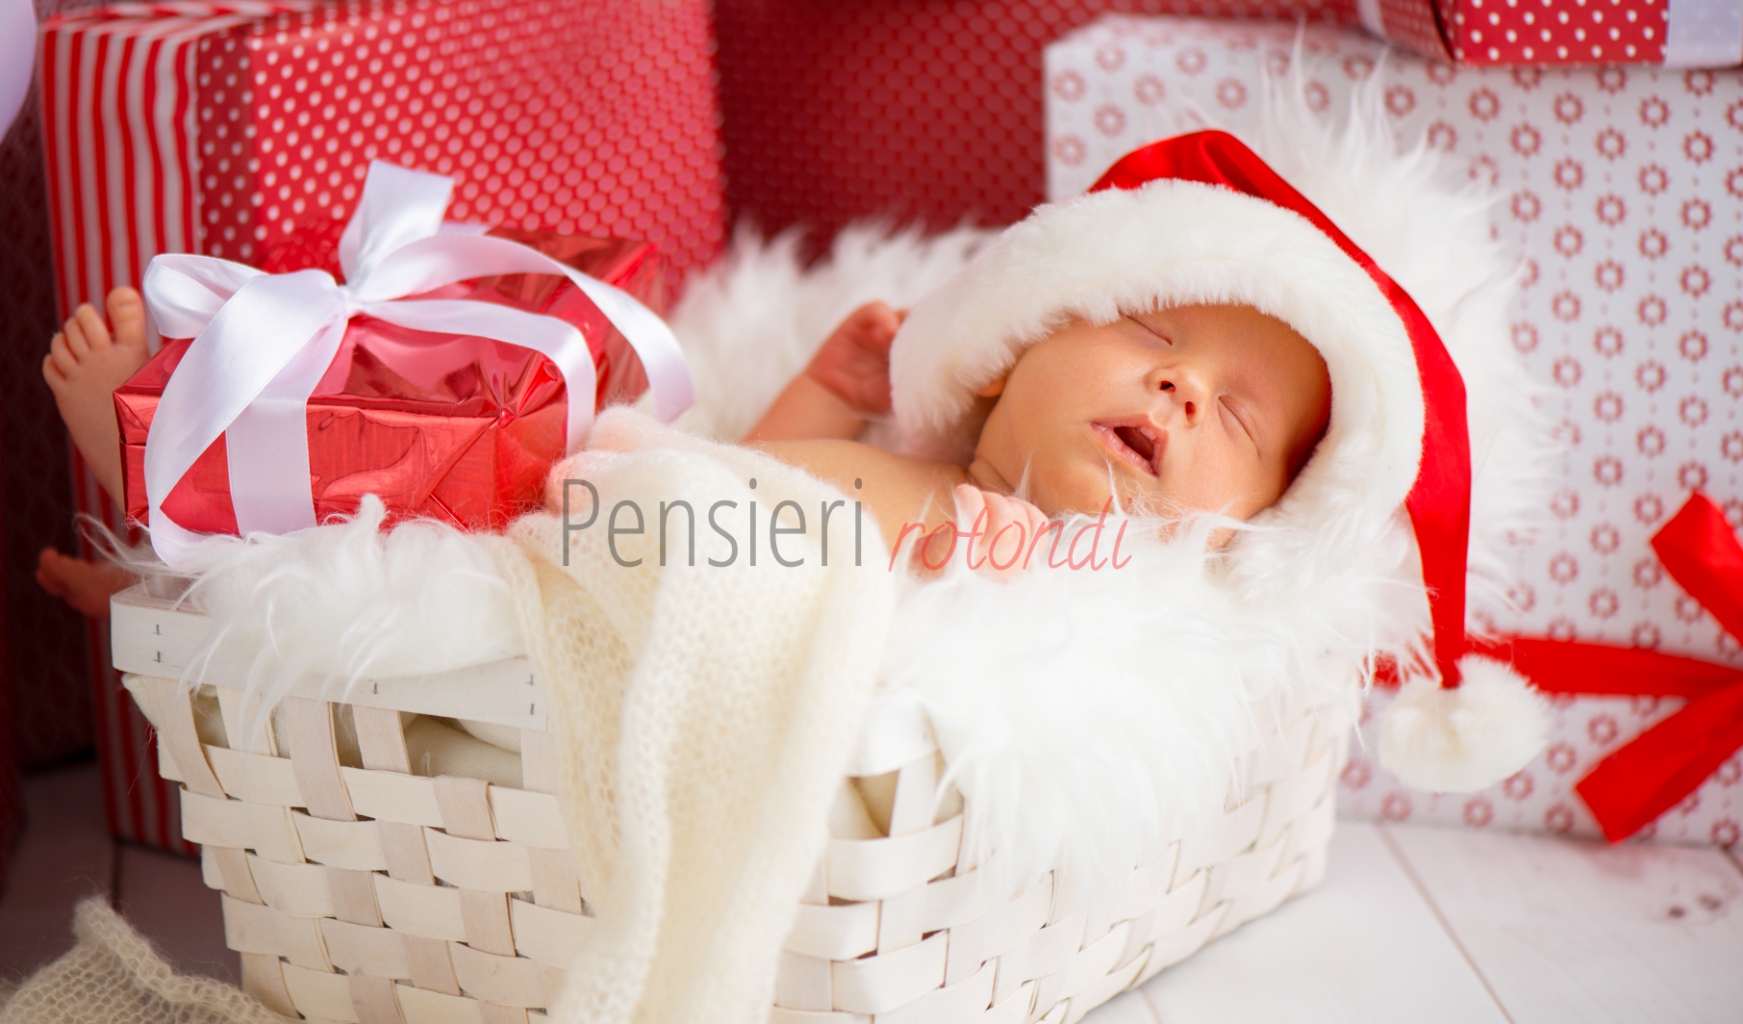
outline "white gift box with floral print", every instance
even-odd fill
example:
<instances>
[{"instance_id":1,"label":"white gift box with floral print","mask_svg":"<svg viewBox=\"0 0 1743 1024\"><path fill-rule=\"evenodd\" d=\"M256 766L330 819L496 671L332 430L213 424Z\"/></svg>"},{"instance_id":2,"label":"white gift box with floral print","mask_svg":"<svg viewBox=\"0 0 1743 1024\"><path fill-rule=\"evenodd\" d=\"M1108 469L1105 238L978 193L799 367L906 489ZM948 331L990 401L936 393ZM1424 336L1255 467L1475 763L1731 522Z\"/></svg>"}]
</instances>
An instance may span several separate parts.
<instances>
[{"instance_id":1,"label":"white gift box with floral print","mask_svg":"<svg viewBox=\"0 0 1743 1024\"><path fill-rule=\"evenodd\" d=\"M1512 341L1524 354L1565 451L1542 527L1519 546L1516 609L1485 624L1502 633L1643 647L1743 667L1739 646L1664 571L1647 541L1696 489L1713 497L1734 526L1743 520L1743 72L1638 68L1456 69L1397 51L1356 31L1164 18L1110 17L1058 40L1045 53L1048 192L1052 200L1080 194L1118 157L1146 142L1209 125L1241 132L1257 122L1262 72L1287 73L1299 40L1309 103L1323 110L1343 110L1356 83L1381 67L1385 106L1405 143L1421 140L1446 154L1448 166L1495 190L1494 228L1523 258L1523 287L1512 316ZM1500 785L1476 794L1439 795L1410 791L1376 763L1372 726L1390 695L1378 691L1370 698L1363 740L1342 780L1343 810L1352 816L1598 836L1596 823L1573 787L1594 765L1682 707L1680 697L1554 697L1552 742L1540 759ZM1743 758L1734 755L1679 805L1637 834L1662 841L1731 846L1743 822Z\"/></svg>"}]
</instances>

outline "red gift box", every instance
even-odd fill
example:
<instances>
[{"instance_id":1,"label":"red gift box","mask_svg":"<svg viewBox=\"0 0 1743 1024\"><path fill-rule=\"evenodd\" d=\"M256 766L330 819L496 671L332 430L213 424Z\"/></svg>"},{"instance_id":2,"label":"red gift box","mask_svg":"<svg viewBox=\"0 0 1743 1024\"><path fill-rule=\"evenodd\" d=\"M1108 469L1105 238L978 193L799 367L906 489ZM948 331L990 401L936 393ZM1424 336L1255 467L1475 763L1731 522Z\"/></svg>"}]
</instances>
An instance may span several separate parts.
<instances>
[{"instance_id":1,"label":"red gift box","mask_svg":"<svg viewBox=\"0 0 1743 1024\"><path fill-rule=\"evenodd\" d=\"M715 13L729 193L735 215L752 217L765 231L803 224L825 238L850 221L874 217L915 220L943 230L969 219L992 224L1013 223L1043 200L1045 185L1041 53L1043 45L1109 11L1182 14L1224 18L1354 24L1357 0L928 0L922 3L830 3L813 0L718 0Z\"/></svg>"},{"instance_id":2,"label":"red gift box","mask_svg":"<svg viewBox=\"0 0 1743 1024\"><path fill-rule=\"evenodd\" d=\"M453 219L573 234L644 238L658 245L680 274L713 258L723 239L724 211L706 3L694 0L639 5L590 0L556 5L519 0L477 2L240 2L127 4L64 15L45 24L40 58L51 208L65 305L96 299L115 284L137 283L150 257L160 252L199 252L276 270L309 265L308 251L326 251L355 206L369 161L379 159L457 179Z\"/></svg>"},{"instance_id":3,"label":"red gift box","mask_svg":"<svg viewBox=\"0 0 1743 1024\"><path fill-rule=\"evenodd\" d=\"M1538 3L1518 3L1505 0L1364 0L1357 6L1363 25L1375 34L1433 58L1469 66L1635 64L1704 68L1731 67L1743 62L1743 11L1733 5L1690 3L1673 6L1666 0L1613 0L1605 4L1581 0L1544 0Z\"/></svg>"},{"instance_id":4,"label":"red gift box","mask_svg":"<svg viewBox=\"0 0 1743 1024\"><path fill-rule=\"evenodd\" d=\"M364 493L380 495L393 518L424 516L471 528L496 528L540 503L545 474L565 450L566 388L552 361L530 349L467 335L432 335L370 317L351 320L337 357L307 404L312 493L317 520L354 513ZM648 387L646 375L625 338L569 280L549 275L516 274L483 278L419 296L489 302L562 319L582 331L595 365L597 406L632 401ZM491 233L529 246L633 295L658 312L664 294L658 256L648 243L539 233L499 231ZM149 525L144 471L146 439L163 390L189 346L187 339L168 342L114 397L122 435L127 519ZM238 533L223 437L217 439L165 499L162 509L186 529L208 533Z\"/></svg>"},{"instance_id":5,"label":"red gift box","mask_svg":"<svg viewBox=\"0 0 1743 1024\"><path fill-rule=\"evenodd\" d=\"M457 178L454 218L527 230L648 239L667 256L674 281L713 258L725 238L725 209L709 8L706 0L621 3L614 0L487 0L461 5L428 0L357 0L347 3L237 1L228 3L169 2L90 8L46 21L38 61L48 206L60 316L122 284L138 285L152 256L166 252L204 253L274 270L324 265L361 188L367 164L376 157ZM112 834L165 849L182 850L175 793L157 778L151 736L111 668L105 627L88 630L96 694L96 728ZM82 467L74 465L77 506L120 530L123 522Z\"/></svg>"}]
</instances>

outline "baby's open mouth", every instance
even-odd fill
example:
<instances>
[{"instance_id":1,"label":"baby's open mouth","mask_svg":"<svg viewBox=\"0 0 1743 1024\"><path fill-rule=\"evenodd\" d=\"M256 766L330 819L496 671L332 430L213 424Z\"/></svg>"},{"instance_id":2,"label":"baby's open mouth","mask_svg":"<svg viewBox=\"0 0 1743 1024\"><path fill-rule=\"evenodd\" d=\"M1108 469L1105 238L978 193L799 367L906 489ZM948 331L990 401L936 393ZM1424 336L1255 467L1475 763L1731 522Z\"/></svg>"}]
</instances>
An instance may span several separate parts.
<instances>
[{"instance_id":1,"label":"baby's open mouth","mask_svg":"<svg viewBox=\"0 0 1743 1024\"><path fill-rule=\"evenodd\" d=\"M1097 423L1091 424L1104 445L1110 452L1148 475L1154 476L1158 475L1156 463L1161 439L1159 432L1147 423L1139 422L1128 422L1119 424Z\"/></svg>"}]
</instances>

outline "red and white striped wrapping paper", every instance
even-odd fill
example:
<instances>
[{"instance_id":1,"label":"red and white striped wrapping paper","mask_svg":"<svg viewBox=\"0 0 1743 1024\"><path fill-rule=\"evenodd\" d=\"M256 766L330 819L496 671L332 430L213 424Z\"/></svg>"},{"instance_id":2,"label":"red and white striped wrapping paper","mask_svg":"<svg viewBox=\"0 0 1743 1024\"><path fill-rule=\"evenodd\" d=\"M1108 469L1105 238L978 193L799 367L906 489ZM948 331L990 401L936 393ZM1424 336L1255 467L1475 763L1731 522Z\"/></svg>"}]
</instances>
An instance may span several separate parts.
<instances>
[{"instance_id":1,"label":"red and white striped wrapping paper","mask_svg":"<svg viewBox=\"0 0 1743 1024\"><path fill-rule=\"evenodd\" d=\"M449 218L515 228L643 239L658 243L676 278L713 258L724 240L725 212L708 8L705 0L623 3L612 0L482 0L458 5L429 0L236 0L222 3L178 2L116 5L51 19L43 28L39 62L51 224L62 313L121 284L138 284L152 255L193 251L281 272L313 265L336 270L336 243L373 158L451 176L459 183ZM117 836L167 848L182 848L173 792L156 778L150 732L109 669L97 679L98 731L112 829ZM79 507L119 527L117 515L82 469L77 471ZM110 665L102 624L92 624L92 665Z\"/></svg>"},{"instance_id":2,"label":"red and white striped wrapping paper","mask_svg":"<svg viewBox=\"0 0 1743 1024\"><path fill-rule=\"evenodd\" d=\"M1633 646L1743 667L1743 650L1667 575L1648 542L1693 491L1703 490L1743 525L1743 71L1672 71L1653 68L1526 69L1460 68L1393 51L1363 33L1310 27L1301 40L1307 101L1318 110L1342 112L1356 83L1383 66L1385 108L1402 141L1439 150L1448 169L1498 193L1491 215L1495 232L1525 257L1520 292L1510 312L1512 342L1523 355L1564 451L1537 532L1518 547L1512 610L1478 610L1478 621L1502 634ZM1241 132L1257 126L1264 72L1289 73L1297 40L1294 28L1176 19L1110 18L1063 39L1047 50L1049 198L1082 193L1117 157L1146 142L1213 123ZM1593 766L1687 703L1676 697L1556 696L1547 751L1506 782L1474 794L1438 795L1412 791L1377 764L1375 727L1391 694L1376 690L1341 785L1340 809L1359 817L1596 836L1599 828L1573 787ZM1639 834L1642 839L1727 847L1743 835L1743 758L1726 760L1692 795Z\"/></svg>"}]
</instances>

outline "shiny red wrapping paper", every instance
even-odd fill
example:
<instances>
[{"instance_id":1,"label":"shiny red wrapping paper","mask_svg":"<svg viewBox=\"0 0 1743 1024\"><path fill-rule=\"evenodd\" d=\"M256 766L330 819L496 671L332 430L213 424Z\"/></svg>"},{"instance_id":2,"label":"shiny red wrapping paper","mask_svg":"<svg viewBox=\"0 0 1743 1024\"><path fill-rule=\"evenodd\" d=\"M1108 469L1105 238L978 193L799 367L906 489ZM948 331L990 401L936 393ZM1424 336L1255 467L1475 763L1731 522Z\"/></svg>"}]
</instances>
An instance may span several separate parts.
<instances>
[{"instance_id":1,"label":"shiny red wrapping paper","mask_svg":"<svg viewBox=\"0 0 1743 1024\"><path fill-rule=\"evenodd\" d=\"M545 474L564 453L567 400L564 382L552 361L532 350L472 336L426 333L361 315L350 322L337 357L307 403L311 485L317 519L356 512L363 494L379 494L394 520L422 515L466 528L496 528L540 503ZM648 388L644 371L627 341L579 289L558 276L519 274L464 281L419 297L487 301L560 318L575 326L586 340L597 368L597 407L632 401ZM523 243L576 269L627 291L659 314L664 307L662 264L653 244L634 241L498 229L489 233ZM122 442L127 516L149 526L144 474L145 441L164 388L191 342L172 339L114 395ZM224 439L217 439L163 501L164 511L187 530L237 534Z\"/></svg>"}]
</instances>

